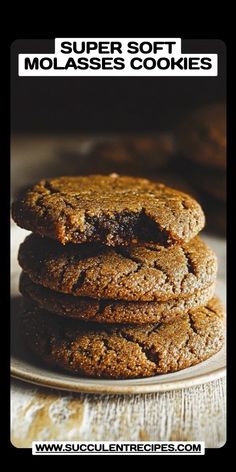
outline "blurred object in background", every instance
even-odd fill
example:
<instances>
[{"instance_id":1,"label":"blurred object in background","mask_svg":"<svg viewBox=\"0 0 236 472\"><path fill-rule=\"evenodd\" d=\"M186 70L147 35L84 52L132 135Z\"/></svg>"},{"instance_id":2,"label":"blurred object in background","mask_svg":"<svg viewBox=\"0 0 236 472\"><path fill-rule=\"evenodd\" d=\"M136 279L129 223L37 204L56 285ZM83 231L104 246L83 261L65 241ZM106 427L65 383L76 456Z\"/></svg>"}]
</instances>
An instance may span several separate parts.
<instances>
[{"instance_id":1,"label":"blurred object in background","mask_svg":"<svg viewBox=\"0 0 236 472\"><path fill-rule=\"evenodd\" d=\"M221 103L212 104L197 111L186 118L181 125L177 133L177 144L180 154L187 158L204 166L209 167L216 168L224 171L226 167L226 106L225 102L219 102Z\"/></svg>"},{"instance_id":2,"label":"blurred object in background","mask_svg":"<svg viewBox=\"0 0 236 472\"><path fill-rule=\"evenodd\" d=\"M225 222L226 210L225 204L226 198L226 105L224 101L206 106L187 116L186 117L176 131L176 151L179 164L182 168L183 174L189 185L195 189L207 215L208 226L207 230L223 235L225 234L226 220Z\"/></svg>"},{"instance_id":3,"label":"blurred object in background","mask_svg":"<svg viewBox=\"0 0 236 472\"><path fill-rule=\"evenodd\" d=\"M20 190L43 178L55 177L62 175L82 175L98 173L105 174L115 172L125 175L132 175L150 178L168 185L193 194L194 190L182 173L179 162L175 162L173 139L170 134L159 134L157 135L129 136L79 137L74 136L48 137L34 137L18 136L12 137L11 153L12 167L12 193L14 198Z\"/></svg>"},{"instance_id":4,"label":"blurred object in background","mask_svg":"<svg viewBox=\"0 0 236 472\"><path fill-rule=\"evenodd\" d=\"M199 196L199 201L202 206L204 211L206 215L206 225L205 230L209 233L219 236L224 237L226 236L226 206L225 202L222 202L200 193Z\"/></svg>"},{"instance_id":5,"label":"blurred object in background","mask_svg":"<svg viewBox=\"0 0 236 472\"><path fill-rule=\"evenodd\" d=\"M173 142L170 135L161 134L156 136L135 136L125 137L121 136L111 137L78 137L74 136L56 137L34 137L18 136L12 137L11 153L12 165L12 188L13 196L24 187L42 178L55 177L61 175L80 175L100 173L105 174L116 172L123 174L157 178L159 169L166 169L169 160L173 152Z\"/></svg>"},{"instance_id":6,"label":"blurred object in background","mask_svg":"<svg viewBox=\"0 0 236 472\"><path fill-rule=\"evenodd\" d=\"M153 135L117 137L107 137L97 141L91 148L87 164L88 171L94 173L105 173L116 172L131 175L148 176L152 173L156 173L158 169L165 168L173 152L173 141L171 136L166 134L160 134L155 136Z\"/></svg>"},{"instance_id":7,"label":"blurred object in background","mask_svg":"<svg viewBox=\"0 0 236 472\"><path fill-rule=\"evenodd\" d=\"M200 168L200 166L192 166L192 171L193 169L194 175L195 187L207 195L216 199L222 202L226 202L226 173L216 170L208 168Z\"/></svg>"}]
</instances>

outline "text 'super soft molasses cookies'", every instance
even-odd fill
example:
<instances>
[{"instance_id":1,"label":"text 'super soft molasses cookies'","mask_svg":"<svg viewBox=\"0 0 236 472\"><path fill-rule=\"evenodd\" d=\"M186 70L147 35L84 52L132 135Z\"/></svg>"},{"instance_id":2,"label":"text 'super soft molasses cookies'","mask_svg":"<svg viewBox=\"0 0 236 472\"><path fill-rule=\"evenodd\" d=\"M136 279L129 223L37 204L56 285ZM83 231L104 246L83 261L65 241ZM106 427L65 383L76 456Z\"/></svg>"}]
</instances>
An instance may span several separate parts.
<instances>
[{"instance_id":1,"label":"text 'super soft molasses cookies'","mask_svg":"<svg viewBox=\"0 0 236 472\"><path fill-rule=\"evenodd\" d=\"M123 378L147 377L159 374L178 371L199 363L208 358L220 350L223 344L223 308L218 299L214 298L206 306L190 311L185 315L169 323L161 323L138 326L116 325L95 325L72 320L62 319L58 323L58 318L34 306L27 307L22 319L22 330L28 346L39 358L47 363L63 369L78 375L116 379Z\"/></svg>"},{"instance_id":2,"label":"text 'super soft molasses cookies'","mask_svg":"<svg viewBox=\"0 0 236 472\"><path fill-rule=\"evenodd\" d=\"M200 205L190 196L159 183L152 182L146 179L119 176L114 173L109 176L95 175L84 177L62 177L53 179L43 180L28 190L14 203L12 208L13 218L18 225L41 235L55 239L64 244L71 242L76 243L99 242L109 246L126 245L135 242L151 241L165 245L186 242L192 238L203 228L205 221L204 215Z\"/></svg>"},{"instance_id":3,"label":"text 'super soft molasses cookies'","mask_svg":"<svg viewBox=\"0 0 236 472\"><path fill-rule=\"evenodd\" d=\"M57 292L36 284L23 272L20 279L20 290L23 296L49 312L66 317L87 321L102 323L129 323L140 324L162 322L168 322L178 316L180 316L192 309L205 305L213 296L215 288L214 283L204 289L199 290L188 297L180 297L163 302L130 302L102 299L98 300L86 297L80 297Z\"/></svg>"},{"instance_id":4,"label":"text 'super soft molasses cookies'","mask_svg":"<svg viewBox=\"0 0 236 472\"><path fill-rule=\"evenodd\" d=\"M198 237L182 245L176 245L166 248L157 244L135 245L128 247L111 248L99 245L76 245L72 244L64 246L55 241L32 234L21 244L19 252L19 264L33 282L55 291L77 296L132 301L165 301L179 297L187 297L199 290L205 289L216 280L217 262L215 253Z\"/></svg>"}]
</instances>

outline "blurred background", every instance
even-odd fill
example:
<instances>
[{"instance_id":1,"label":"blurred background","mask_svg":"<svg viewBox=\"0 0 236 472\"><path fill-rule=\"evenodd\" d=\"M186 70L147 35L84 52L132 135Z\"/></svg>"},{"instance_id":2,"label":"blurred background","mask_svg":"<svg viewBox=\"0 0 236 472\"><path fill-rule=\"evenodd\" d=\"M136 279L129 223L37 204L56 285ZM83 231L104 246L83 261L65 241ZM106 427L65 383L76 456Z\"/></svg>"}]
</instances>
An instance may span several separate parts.
<instances>
[{"instance_id":1,"label":"blurred background","mask_svg":"<svg viewBox=\"0 0 236 472\"><path fill-rule=\"evenodd\" d=\"M206 229L210 232L221 235L225 235L225 197L226 133L225 101L226 95L226 53L224 43L218 40L182 40L182 51L186 53L217 53L219 57L219 77L174 77L134 77L100 77L96 78L82 77L38 77L17 77L17 53L48 53L54 50L54 40L18 40L13 43L11 51L11 75L12 193L13 198L24 187L41 178L62 175L117 172L124 174L148 177L185 191L196 197L203 206L207 217Z\"/></svg>"}]
</instances>

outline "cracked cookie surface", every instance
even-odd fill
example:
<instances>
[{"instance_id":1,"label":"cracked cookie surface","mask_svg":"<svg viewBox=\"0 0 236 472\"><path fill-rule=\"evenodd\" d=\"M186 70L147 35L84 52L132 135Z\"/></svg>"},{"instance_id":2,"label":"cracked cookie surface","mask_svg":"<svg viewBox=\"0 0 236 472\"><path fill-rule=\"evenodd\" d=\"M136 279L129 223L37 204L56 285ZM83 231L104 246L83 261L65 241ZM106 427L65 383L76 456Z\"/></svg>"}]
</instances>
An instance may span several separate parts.
<instances>
[{"instance_id":1,"label":"cracked cookie surface","mask_svg":"<svg viewBox=\"0 0 236 472\"><path fill-rule=\"evenodd\" d=\"M205 289L215 281L217 269L217 262L215 253L197 236L191 242L181 245L176 245L166 248L157 244L133 245L128 248L124 247L111 248L99 245L78 245L71 244L64 247L55 241L32 234L21 244L19 251L19 264L33 282L55 291L80 296L90 297L98 299L111 299L133 301L165 301L179 297L188 297L198 290Z\"/></svg>"},{"instance_id":2,"label":"cracked cookie surface","mask_svg":"<svg viewBox=\"0 0 236 472\"><path fill-rule=\"evenodd\" d=\"M42 310L32 305L27 305L21 320L23 333L30 350L47 363L81 376L120 379L151 376L181 370L196 364L208 358L220 350L223 344L224 322L223 324L224 310L218 298L213 298L206 306L190 311L182 317L168 323L161 323L138 326L120 325L105 325L89 324L72 320L61 319L59 324L57 317Z\"/></svg>"},{"instance_id":3,"label":"cracked cookie surface","mask_svg":"<svg viewBox=\"0 0 236 472\"><path fill-rule=\"evenodd\" d=\"M20 291L22 295L38 305L41 308L53 313L66 317L100 323L131 323L140 324L162 322L167 322L185 313L190 310L206 304L213 296L215 287L214 283L205 289L200 290L188 297L174 299L164 302L126 302L100 299L100 300L89 298L70 295L57 292L33 283L26 273L22 273L20 279Z\"/></svg>"},{"instance_id":4,"label":"cracked cookie surface","mask_svg":"<svg viewBox=\"0 0 236 472\"><path fill-rule=\"evenodd\" d=\"M199 204L188 195L158 183L152 182L146 179L119 176L115 173L108 176L96 175L81 177L63 177L41 181L23 194L12 206L12 212L13 218L18 225L34 232L57 240L63 244L70 242L76 243L95 242L100 242L109 246L128 245L133 242L152 241L167 245L177 242L189 241L193 237L203 228L205 221L203 212Z\"/></svg>"}]
</instances>

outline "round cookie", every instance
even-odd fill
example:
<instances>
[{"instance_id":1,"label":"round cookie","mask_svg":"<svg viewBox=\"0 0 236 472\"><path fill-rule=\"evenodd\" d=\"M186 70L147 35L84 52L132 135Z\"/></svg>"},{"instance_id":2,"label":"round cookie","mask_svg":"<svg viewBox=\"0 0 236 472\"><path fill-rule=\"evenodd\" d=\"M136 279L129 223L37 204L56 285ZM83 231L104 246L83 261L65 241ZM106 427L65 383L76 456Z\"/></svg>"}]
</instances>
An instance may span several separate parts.
<instances>
[{"instance_id":1,"label":"round cookie","mask_svg":"<svg viewBox=\"0 0 236 472\"><path fill-rule=\"evenodd\" d=\"M166 301L174 298L190 296L198 290L205 289L215 281L217 269L217 259L213 251L198 237L182 246L176 245L166 248L157 244L135 245L128 247L110 248L105 246L87 245L68 245L64 247L51 239L43 238L37 235L30 234L20 246L18 259L21 267L35 283L59 292L80 296L117 300L138 301Z\"/></svg>"},{"instance_id":2,"label":"round cookie","mask_svg":"<svg viewBox=\"0 0 236 472\"><path fill-rule=\"evenodd\" d=\"M12 212L13 218L18 225L34 232L58 240L61 244L69 243L100 242L109 246L128 245L132 242L153 241L167 246L175 242L189 241L193 237L203 228L205 221L203 212L199 204L188 195L160 184L152 182L146 179L119 176L115 173L108 176L96 175L81 177L63 177L41 181L23 194L12 206Z\"/></svg>"},{"instance_id":3,"label":"round cookie","mask_svg":"<svg viewBox=\"0 0 236 472\"><path fill-rule=\"evenodd\" d=\"M220 169L226 169L226 107L225 102L220 102L206 107L196 111L184 121L177 133L177 139L179 151L188 158L205 166L211 166Z\"/></svg>"},{"instance_id":4,"label":"round cookie","mask_svg":"<svg viewBox=\"0 0 236 472\"><path fill-rule=\"evenodd\" d=\"M199 363L208 358L220 350L223 344L223 308L218 299L214 298L206 306L190 311L185 315L169 323L161 323L138 326L120 325L96 325L70 320L61 319L59 324L57 317L33 306L27 308L22 318L22 330L28 346L30 350L47 363L81 376L120 379L140 377L145 377L177 371Z\"/></svg>"},{"instance_id":5,"label":"round cookie","mask_svg":"<svg viewBox=\"0 0 236 472\"><path fill-rule=\"evenodd\" d=\"M29 277L23 272L20 278L20 291L22 295L35 303L41 308L53 313L66 317L100 323L131 323L140 324L162 322L167 322L173 319L177 316L180 316L190 310L206 304L213 296L215 287L214 283L205 289L197 291L189 297L173 299L165 302L120 302L109 300L99 300L83 297L78 297L53 291L42 286L33 283Z\"/></svg>"}]
</instances>

